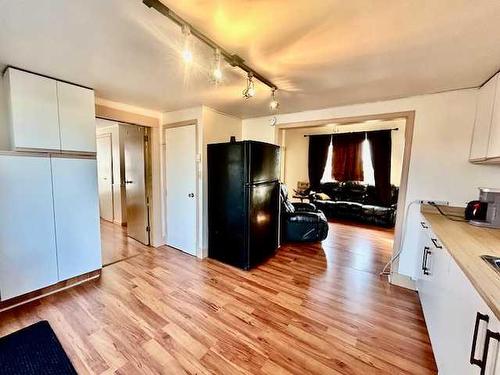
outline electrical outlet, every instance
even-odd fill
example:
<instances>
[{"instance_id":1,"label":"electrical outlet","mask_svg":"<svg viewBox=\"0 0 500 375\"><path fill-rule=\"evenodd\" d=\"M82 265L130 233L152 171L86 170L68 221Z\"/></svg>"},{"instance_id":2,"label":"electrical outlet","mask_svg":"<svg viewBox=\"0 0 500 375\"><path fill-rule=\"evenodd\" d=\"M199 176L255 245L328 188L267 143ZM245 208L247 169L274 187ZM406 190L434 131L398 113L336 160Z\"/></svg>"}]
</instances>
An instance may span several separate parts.
<instances>
[{"instance_id":1,"label":"electrical outlet","mask_svg":"<svg viewBox=\"0 0 500 375\"><path fill-rule=\"evenodd\" d=\"M449 201L433 200L419 200L420 204L434 205L443 206L447 206L449 205Z\"/></svg>"}]
</instances>

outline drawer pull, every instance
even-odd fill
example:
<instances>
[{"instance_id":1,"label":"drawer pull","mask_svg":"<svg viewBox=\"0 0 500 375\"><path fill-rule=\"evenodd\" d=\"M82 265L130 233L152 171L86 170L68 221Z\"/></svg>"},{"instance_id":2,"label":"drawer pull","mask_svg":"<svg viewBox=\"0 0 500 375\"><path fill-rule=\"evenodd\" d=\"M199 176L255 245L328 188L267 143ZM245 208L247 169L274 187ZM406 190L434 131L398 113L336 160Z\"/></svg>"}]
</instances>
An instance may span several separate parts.
<instances>
[{"instance_id":1,"label":"drawer pull","mask_svg":"<svg viewBox=\"0 0 500 375\"><path fill-rule=\"evenodd\" d=\"M430 275L429 268L427 267L428 255L431 254L430 248L426 246L424 249L422 264L422 268L424 275Z\"/></svg>"},{"instance_id":2,"label":"drawer pull","mask_svg":"<svg viewBox=\"0 0 500 375\"><path fill-rule=\"evenodd\" d=\"M490 341L492 339L494 339L500 342L500 333L496 332L493 332L488 329L486 331L486 336L484 350L483 354L481 370L480 375L485 375L488 354Z\"/></svg>"},{"instance_id":3,"label":"drawer pull","mask_svg":"<svg viewBox=\"0 0 500 375\"><path fill-rule=\"evenodd\" d=\"M431 240L436 248L441 249L442 249L442 246L438 244L440 243L437 242L437 239L433 238L431 238Z\"/></svg>"},{"instance_id":4,"label":"drawer pull","mask_svg":"<svg viewBox=\"0 0 500 375\"><path fill-rule=\"evenodd\" d=\"M477 341L479 329L480 321L483 321L487 323L489 322L489 316L481 313L477 312L475 324L471 350L470 359L470 363L473 365L479 366L482 370L483 368L483 363L482 359L476 359L475 356Z\"/></svg>"},{"instance_id":5,"label":"drawer pull","mask_svg":"<svg viewBox=\"0 0 500 375\"><path fill-rule=\"evenodd\" d=\"M422 227L422 228L426 229L430 228L426 225L426 223L422 221L421 223L420 221L420 223Z\"/></svg>"}]
</instances>

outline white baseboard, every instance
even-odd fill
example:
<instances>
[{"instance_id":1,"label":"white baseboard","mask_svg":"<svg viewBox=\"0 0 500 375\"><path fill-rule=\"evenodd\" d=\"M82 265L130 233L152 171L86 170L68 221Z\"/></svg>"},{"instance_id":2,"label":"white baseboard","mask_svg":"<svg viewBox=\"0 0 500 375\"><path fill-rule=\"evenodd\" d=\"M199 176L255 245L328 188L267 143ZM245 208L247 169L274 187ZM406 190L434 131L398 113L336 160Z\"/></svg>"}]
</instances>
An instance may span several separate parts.
<instances>
[{"instance_id":1,"label":"white baseboard","mask_svg":"<svg viewBox=\"0 0 500 375\"><path fill-rule=\"evenodd\" d=\"M416 290L416 285L415 281L408 276L397 273L394 272L389 275L389 281L391 284L399 286L408 289L412 290Z\"/></svg>"}]
</instances>

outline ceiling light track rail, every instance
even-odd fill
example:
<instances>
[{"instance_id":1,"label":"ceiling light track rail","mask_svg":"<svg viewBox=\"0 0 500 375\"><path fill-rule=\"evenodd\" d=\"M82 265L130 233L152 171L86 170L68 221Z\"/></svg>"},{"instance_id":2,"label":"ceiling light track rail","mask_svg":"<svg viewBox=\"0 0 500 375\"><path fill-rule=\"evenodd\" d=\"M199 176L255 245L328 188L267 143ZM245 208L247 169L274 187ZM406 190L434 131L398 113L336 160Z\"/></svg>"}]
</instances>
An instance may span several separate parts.
<instances>
[{"instance_id":1,"label":"ceiling light track rail","mask_svg":"<svg viewBox=\"0 0 500 375\"><path fill-rule=\"evenodd\" d=\"M211 39L195 28L178 15L159 0L143 0L143 3L150 8L154 9L164 16L168 18L182 28L188 26L192 35L215 50L219 50L221 55L231 66L239 68L248 74L250 74L255 78L273 90L278 90L278 87L272 82L265 77L248 66L241 57L235 54L232 54Z\"/></svg>"}]
</instances>

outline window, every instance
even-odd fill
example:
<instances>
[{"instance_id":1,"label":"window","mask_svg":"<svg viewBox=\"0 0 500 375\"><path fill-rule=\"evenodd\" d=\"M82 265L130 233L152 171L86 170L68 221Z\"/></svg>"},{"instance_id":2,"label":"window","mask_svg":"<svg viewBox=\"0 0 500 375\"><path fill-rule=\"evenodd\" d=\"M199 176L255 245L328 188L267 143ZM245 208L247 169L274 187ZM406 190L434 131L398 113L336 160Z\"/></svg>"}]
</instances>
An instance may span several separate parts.
<instances>
[{"instance_id":1,"label":"window","mask_svg":"<svg viewBox=\"0 0 500 375\"><path fill-rule=\"evenodd\" d=\"M363 183L373 185L375 184L374 179L374 172L372 163L371 158L371 153L369 144L367 139L365 139L362 145L362 151L363 171L364 179ZM323 183L328 182L333 182L332 173L333 147L331 143L328 149L327 161L321 182Z\"/></svg>"}]
</instances>

